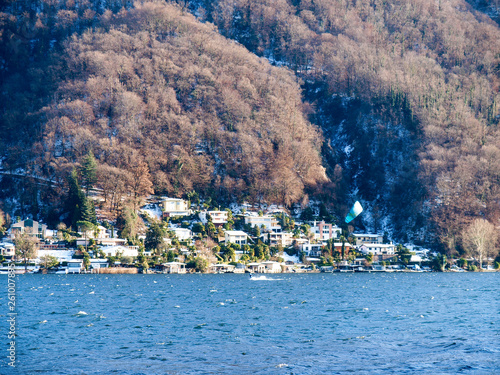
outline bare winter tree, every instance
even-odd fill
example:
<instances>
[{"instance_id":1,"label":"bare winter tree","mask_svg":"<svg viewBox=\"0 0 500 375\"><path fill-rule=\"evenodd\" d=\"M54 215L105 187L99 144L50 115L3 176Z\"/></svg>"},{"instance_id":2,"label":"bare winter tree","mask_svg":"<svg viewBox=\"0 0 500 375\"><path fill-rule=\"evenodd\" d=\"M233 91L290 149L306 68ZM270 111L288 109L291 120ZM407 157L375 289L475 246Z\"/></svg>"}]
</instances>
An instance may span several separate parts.
<instances>
[{"instance_id":1,"label":"bare winter tree","mask_svg":"<svg viewBox=\"0 0 500 375\"><path fill-rule=\"evenodd\" d=\"M484 219L475 219L466 230L463 237L465 247L470 253L472 255L479 258L479 265L482 269L483 260L485 257L488 263L488 257L494 253L498 237L498 233L494 225Z\"/></svg>"},{"instance_id":2,"label":"bare winter tree","mask_svg":"<svg viewBox=\"0 0 500 375\"><path fill-rule=\"evenodd\" d=\"M16 255L23 259L25 266L25 273L27 270L27 264L29 260L37 257L38 251L38 247L39 239L33 235L28 231L21 233L15 235L14 242Z\"/></svg>"}]
</instances>

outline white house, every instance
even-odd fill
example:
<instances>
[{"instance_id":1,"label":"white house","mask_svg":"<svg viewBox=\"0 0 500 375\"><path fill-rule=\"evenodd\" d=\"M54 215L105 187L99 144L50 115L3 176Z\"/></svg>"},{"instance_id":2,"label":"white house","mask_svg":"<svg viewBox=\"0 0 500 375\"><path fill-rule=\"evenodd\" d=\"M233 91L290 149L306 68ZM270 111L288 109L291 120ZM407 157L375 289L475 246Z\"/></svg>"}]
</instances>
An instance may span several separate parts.
<instances>
[{"instance_id":1,"label":"white house","mask_svg":"<svg viewBox=\"0 0 500 375\"><path fill-rule=\"evenodd\" d=\"M269 215L259 216L255 213L250 213L244 217L245 223L250 225L253 227L258 226L260 229L263 225L268 231L280 231L281 227L278 223L277 219L274 217Z\"/></svg>"},{"instance_id":2,"label":"white house","mask_svg":"<svg viewBox=\"0 0 500 375\"><path fill-rule=\"evenodd\" d=\"M396 246L393 244L365 244L359 247L359 251L365 254L370 253L374 255L395 255L396 250Z\"/></svg>"},{"instance_id":3,"label":"white house","mask_svg":"<svg viewBox=\"0 0 500 375\"><path fill-rule=\"evenodd\" d=\"M237 245L242 245L247 244L247 240L248 236L245 232L241 231L233 231L229 230L231 231L226 231L224 232L225 236L225 244L232 243L239 244Z\"/></svg>"},{"instance_id":4,"label":"white house","mask_svg":"<svg viewBox=\"0 0 500 375\"><path fill-rule=\"evenodd\" d=\"M358 246L365 244L383 244L383 236L379 234L367 234L353 233L352 235L355 239L356 240L355 244Z\"/></svg>"},{"instance_id":5,"label":"white house","mask_svg":"<svg viewBox=\"0 0 500 375\"><path fill-rule=\"evenodd\" d=\"M57 237L58 230L52 229L47 229L45 235L46 237L44 238L49 238L56 239Z\"/></svg>"},{"instance_id":6,"label":"white house","mask_svg":"<svg viewBox=\"0 0 500 375\"><path fill-rule=\"evenodd\" d=\"M211 264L210 270L214 273L233 273L235 268L235 265L225 264L213 264L212 266Z\"/></svg>"},{"instance_id":7,"label":"white house","mask_svg":"<svg viewBox=\"0 0 500 375\"><path fill-rule=\"evenodd\" d=\"M292 245L293 243L294 238L293 237L293 233L287 232L277 232L279 233L272 232L268 232L270 233L265 233L261 235L262 240L265 241L269 241L269 245L272 246L278 246L280 245L286 247Z\"/></svg>"},{"instance_id":8,"label":"white house","mask_svg":"<svg viewBox=\"0 0 500 375\"><path fill-rule=\"evenodd\" d=\"M164 273L178 274L182 274L186 273L185 263L177 262L170 262L162 264L163 272Z\"/></svg>"},{"instance_id":9,"label":"white house","mask_svg":"<svg viewBox=\"0 0 500 375\"><path fill-rule=\"evenodd\" d=\"M266 261L261 263L265 268L265 273L280 273L282 272L282 268L280 263L279 262L271 261Z\"/></svg>"},{"instance_id":10,"label":"white house","mask_svg":"<svg viewBox=\"0 0 500 375\"><path fill-rule=\"evenodd\" d=\"M321 256L322 252L322 248L325 244L317 244L305 243L300 246L302 252L304 252L307 257L317 257Z\"/></svg>"},{"instance_id":11,"label":"white house","mask_svg":"<svg viewBox=\"0 0 500 375\"><path fill-rule=\"evenodd\" d=\"M165 197L161 202L161 206L163 213L163 217L182 216L186 216L192 213L188 206L188 201L183 199L175 198L171 198Z\"/></svg>"},{"instance_id":12,"label":"white house","mask_svg":"<svg viewBox=\"0 0 500 375\"><path fill-rule=\"evenodd\" d=\"M95 269L108 268L108 263L107 259L90 259L90 267L91 269Z\"/></svg>"},{"instance_id":13,"label":"white house","mask_svg":"<svg viewBox=\"0 0 500 375\"><path fill-rule=\"evenodd\" d=\"M176 228L169 228L169 230L173 231L178 239L179 241L183 241L191 239L193 237L193 233L190 229L186 228L180 228L174 227Z\"/></svg>"},{"instance_id":14,"label":"white house","mask_svg":"<svg viewBox=\"0 0 500 375\"><path fill-rule=\"evenodd\" d=\"M95 241L99 244L103 246L111 246L126 245L127 241L126 239L118 238L99 238Z\"/></svg>"},{"instance_id":15,"label":"white house","mask_svg":"<svg viewBox=\"0 0 500 375\"><path fill-rule=\"evenodd\" d=\"M83 269L83 261L81 260L72 260L67 263L67 267L68 273L80 273Z\"/></svg>"},{"instance_id":16,"label":"white house","mask_svg":"<svg viewBox=\"0 0 500 375\"><path fill-rule=\"evenodd\" d=\"M3 242L1 243L0 244L0 255L5 256L11 257L15 255L15 247L13 243Z\"/></svg>"},{"instance_id":17,"label":"white house","mask_svg":"<svg viewBox=\"0 0 500 375\"><path fill-rule=\"evenodd\" d=\"M214 224L215 225L222 225L226 223L227 223L229 216L227 215L229 215L228 211L204 211L199 213L199 217L201 222L204 224L208 223L209 216Z\"/></svg>"},{"instance_id":18,"label":"white house","mask_svg":"<svg viewBox=\"0 0 500 375\"><path fill-rule=\"evenodd\" d=\"M250 272L260 273L264 273L266 268L265 265L255 262L253 263L248 263L247 265L247 269L251 271Z\"/></svg>"},{"instance_id":19,"label":"white house","mask_svg":"<svg viewBox=\"0 0 500 375\"><path fill-rule=\"evenodd\" d=\"M408 262L413 263L421 263L423 260L421 256L419 255L411 255L410 261Z\"/></svg>"},{"instance_id":20,"label":"white house","mask_svg":"<svg viewBox=\"0 0 500 375\"><path fill-rule=\"evenodd\" d=\"M136 257L139 255L138 246L131 246L115 245L113 246L105 246L101 247L101 249L107 257L108 256L117 256L117 254L121 254L121 256L125 256Z\"/></svg>"}]
</instances>

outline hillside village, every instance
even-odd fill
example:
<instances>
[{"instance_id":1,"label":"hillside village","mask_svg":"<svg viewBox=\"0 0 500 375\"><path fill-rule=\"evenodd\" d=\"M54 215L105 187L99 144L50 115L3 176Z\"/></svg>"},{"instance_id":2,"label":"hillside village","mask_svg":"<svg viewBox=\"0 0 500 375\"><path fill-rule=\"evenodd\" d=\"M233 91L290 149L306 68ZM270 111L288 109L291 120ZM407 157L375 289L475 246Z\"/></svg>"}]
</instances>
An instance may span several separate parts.
<instances>
[{"instance_id":1,"label":"hillside village","mask_svg":"<svg viewBox=\"0 0 500 375\"><path fill-rule=\"evenodd\" d=\"M453 261L428 250L408 245L404 246L393 244L384 234L352 232L347 233L336 223L314 220L301 220L305 215L303 211L298 215L275 205L255 207L249 204L234 205L229 208L210 209L202 204L191 204L188 200L164 197L149 197L148 202L138 211L146 224L136 237L137 241L119 237L119 231L107 221L74 231L61 226L57 229L49 228L44 224L28 219L12 224L0 244L1 254L0 260L4 262L15 261L19 272L68 273L185 273L193 272L214 273L236 273L327 272L426 271L445 268L462 272L468 263L472 267L474 259ZM16 237L28 236L34 239L34 251L28 255L16 250Z\"/></svg>"}]
</instances>

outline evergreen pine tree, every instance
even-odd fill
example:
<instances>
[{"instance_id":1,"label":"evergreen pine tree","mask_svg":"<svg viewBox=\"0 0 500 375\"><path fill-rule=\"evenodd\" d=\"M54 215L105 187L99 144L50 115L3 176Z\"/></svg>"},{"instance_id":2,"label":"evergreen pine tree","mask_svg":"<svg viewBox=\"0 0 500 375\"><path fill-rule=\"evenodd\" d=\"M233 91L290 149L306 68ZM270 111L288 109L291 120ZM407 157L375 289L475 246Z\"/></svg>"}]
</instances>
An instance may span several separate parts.
<instances>
[{"instance_id":1,"label":"evergreen pine tree","mask_svg":"<svg viewBox=\"0 0 500 375\"><path fill-rule=\"evenodd\" d=\"M95 207L93 200L89 199L90 198L83 197L83 201L81 211L80 220L89 222L95 225L97 224L96 214Z\"/></svg>"},{"instance_id":2,"label":"evergreen pine tree","mask_svg":"<svg viewBox=\"0 0 500 375\"><path fill-rule=\"evenodd\" d=\"M80 220L82 215L82 210L85 204L85 196L82 191L80 187L78 179L77 172L74 167L68 179L68 186L69 184L68 194L66 200L66 212L68 212L68 220L70 225L76 228L76 222Z\"/></svg>"},{"instance_id":3,"label":"evergreen pine tree","mask_svg":"<svg viewBox=\"0 0 500 375\"><path fill-rule=\"evenodd\" d=\"M146 238L144 242L145 249L149 251L155 251L160 250L164 242L163 238L164 238L166 234L163 225L160 223L155 221L151 225L148 230L146 234Z\"/></svg>"},{"instance_id":4,"label":"evergreen pine tree","mask_svg":"<svg viewBox=\"0 0 500 375\"><path fill-rule=\"evenodd\" d=\"M81 167L82 181L85 188L86 195L88 198L89 190L97 181L97 162L91 149L83 159Z\"/></svg>"}]
</instances>

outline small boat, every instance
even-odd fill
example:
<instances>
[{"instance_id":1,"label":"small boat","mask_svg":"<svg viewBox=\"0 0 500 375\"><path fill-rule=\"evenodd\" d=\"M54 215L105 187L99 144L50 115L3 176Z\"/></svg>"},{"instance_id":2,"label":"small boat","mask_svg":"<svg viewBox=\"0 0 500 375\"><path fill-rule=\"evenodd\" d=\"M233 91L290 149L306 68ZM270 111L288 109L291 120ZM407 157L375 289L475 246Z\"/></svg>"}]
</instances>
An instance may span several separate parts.
<instances>
[{"instance_id":1,"label":"small boat","mask_svg":"<svg viewBox=\"0 0 500 375\"><path fill-rule=\"evenodd\" d=\"M323 266L320 268L320 272L329 273L333 273L334 269L333 266Z\"/></svg>"}]
</instances>

